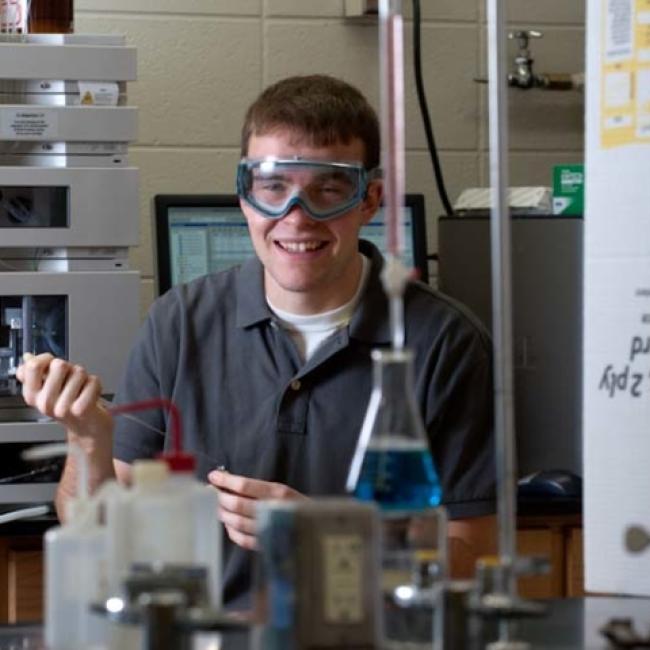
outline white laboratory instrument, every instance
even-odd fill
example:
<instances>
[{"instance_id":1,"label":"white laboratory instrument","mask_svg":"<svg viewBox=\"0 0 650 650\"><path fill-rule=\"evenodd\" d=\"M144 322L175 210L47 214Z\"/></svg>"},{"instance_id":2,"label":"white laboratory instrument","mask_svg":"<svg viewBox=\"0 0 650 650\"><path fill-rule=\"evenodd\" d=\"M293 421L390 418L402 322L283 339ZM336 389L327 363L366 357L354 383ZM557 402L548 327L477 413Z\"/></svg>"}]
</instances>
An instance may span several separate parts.
<instances>
[{"instance_id":1,"label":"white laboratory instrument","mask_svg":"<svg viewBox=\"0 0 650 650\"><path fill-rule=\"evenodd\" d=\"M100 377L106 395L113 394L139 323L139 273L129 270L128 250L139 243L138 170L127 165L128 144L137 136L137 109L126 105L126 84L136 78L136 50L126 46L124 36L67 34L0 34L0 441L5 452L14 454L21 443L62 439L63 428L24 405L15 373L24 353L49 353L78 363ZM0 474L0 503L26 503L51 499L55 488L52 478L12 483L13 467L6 465Z\"/></svg>"},{"instance_id":2,"label":"white laboratory instrument","mask_svg":"<svg viewBox=\"0 0 650 650\"><path fill-rule=\"evenodd\" d=\"M105 166L126 165L127 145L137 136L137 109L126 106L126 83L136 78L136 49L125 45L125 37L116 35L43 34L1 34L0 39L0 165L75 166Z\"/></svg>"}]
</instances>

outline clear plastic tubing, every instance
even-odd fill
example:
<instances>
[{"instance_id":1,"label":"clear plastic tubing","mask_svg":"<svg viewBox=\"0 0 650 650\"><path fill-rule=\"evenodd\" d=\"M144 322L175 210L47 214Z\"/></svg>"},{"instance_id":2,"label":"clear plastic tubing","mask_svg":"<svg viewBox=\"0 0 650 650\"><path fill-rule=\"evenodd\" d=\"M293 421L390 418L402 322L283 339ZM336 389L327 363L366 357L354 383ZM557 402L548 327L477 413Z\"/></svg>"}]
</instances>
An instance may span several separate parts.
<instances>
[{"instance_id":1,"label":"clear plastic tubing","mask_svg":"<svg viewBox=\"0 0 650 650\"><path fill-rule=\"evenodd\" d=\"M77 469L77 498L87 501L90 497L89 482L89 474L88 461L84 451L78 444L63 443L50 443L31 448L25 451L22 456L25 460L32 461L67 455L68 453L74 456Z\"/></svg>"},{"instance_id":2,"label":"clear plastic tubing","mask_svg":"<svg viewBox=\"0 0 650 650\"><path fill-rule=\"evenodd\" d=\"M401 11L401 0L380 0L379 7L380 29L380 65L382 146L382 164L384 176L384 200L386 219L386 238L387 264L385 284L389 299L392 342L395 349L401 349L404 343L403 291L405 286L406 274L400 260L403 250L403 225L402 210L404 190L404 110L403 49L403 23Z\"/></svg>"}]
</instances>

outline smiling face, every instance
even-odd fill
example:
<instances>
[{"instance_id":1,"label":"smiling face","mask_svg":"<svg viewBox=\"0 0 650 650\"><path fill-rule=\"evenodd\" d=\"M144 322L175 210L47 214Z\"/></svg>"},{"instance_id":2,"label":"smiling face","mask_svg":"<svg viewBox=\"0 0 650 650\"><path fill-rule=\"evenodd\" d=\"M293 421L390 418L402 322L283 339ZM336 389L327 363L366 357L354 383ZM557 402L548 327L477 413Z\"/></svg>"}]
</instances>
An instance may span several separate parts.
<instances>
[{"instance_id":1,"label":"smiling face","mask_svg":"<svg viewBox=\"0 0 650 650\"><path fill-rule=\"evenodd\" d=\"M300 205L296 205L281 219L270 219L263 216L245 202L241 202L255 250L264 267L265 290L269 301L277 307L293 313L310 314L326 311L342 305L352 298L357 288L361 271L361 261L358 250L358 236L360 228L372 218L381 200L381 185L379 181L369 183L367 196L359 205L339 216L327 221L317 221L307 215ZM364 147L361 140L355 138L348 144L339 143L317 148L305 140L297 140L294 132L280 129L263 135L252 135L249 141L247 155L251 159L270 157L285 159L299 157L304 159L343 162L364 161Z\"/></svg>"}]
</instances>

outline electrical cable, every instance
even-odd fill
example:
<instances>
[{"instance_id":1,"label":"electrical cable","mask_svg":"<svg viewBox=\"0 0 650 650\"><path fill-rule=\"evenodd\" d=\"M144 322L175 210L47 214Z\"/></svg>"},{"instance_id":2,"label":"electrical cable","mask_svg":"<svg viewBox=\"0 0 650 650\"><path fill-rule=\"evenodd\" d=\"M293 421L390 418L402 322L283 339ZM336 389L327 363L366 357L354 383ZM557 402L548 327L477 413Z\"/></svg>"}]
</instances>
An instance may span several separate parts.
<instances>
[{"instance_id":1,"label":"electrical cable","mask_svg":"<svg viewBox=\"0 0 650 650\"><path fill-rule=\"evenodd\" d=\"M51 512L51 507L44 504L25 508L0 514L0 525L3 524L19 520L44 516Z\"/></svg>"},{"instance_id":2,"label":"electrical cable","mask_svg":"<svg viewBox=\"0 0 650 650\"><path fill-rule=\"evenodd\" d=\"M39 478L51 478L52 481L58 481L57 475L62 471L62 464L59 460L55 462L52 462L34 469L17 474L0 478L0 485L8 485L16 483L24 483Z\"/></svg>"},{"instance_id":3,"label":"electrical cable","mask_svg":"<svg viewBox=\"0 0 650 650\"><path fill-rule=\"evenodd\" d=\"M454 210L449 200L438 155L426 97L422 75L421 46L421 21L420 0L413 0L413 49L414 71L417 95L429 151L439 196L447 216L454 216Z\"/></svg>"}]
</instances>

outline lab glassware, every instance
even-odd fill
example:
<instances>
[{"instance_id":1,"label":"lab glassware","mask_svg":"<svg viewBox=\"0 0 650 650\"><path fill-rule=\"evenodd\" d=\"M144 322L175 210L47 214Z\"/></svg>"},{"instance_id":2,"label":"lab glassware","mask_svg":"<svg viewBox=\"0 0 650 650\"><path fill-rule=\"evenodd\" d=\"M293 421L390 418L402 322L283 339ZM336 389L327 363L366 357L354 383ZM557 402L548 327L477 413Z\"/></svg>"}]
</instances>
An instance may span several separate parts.
<instances>
[{"instance_id":1,"label":"lab glassware","mask_svg":"<svg viewBox=\"0 0 650 650\"><path fill-rule=\"evenodd\" d=\"M29 12L28 19L28 24L27 28L30 33L72 33L74 30L74 4L73 0L31 0L27 3Z\"/></svg>"},{"instance_id":2,"label":"lab glassware","mask_svg":"<svg viewBox=\"0 0 650 650\"><path fill-rule=\"evenodd\" d=\"M407 349L376 349L372 351L373 369L373 388L347 482L347 490L361 500L375 502L380 510L382 521L381 565L384 612L384 635L387 648L394 643L415 642L430 645L442 635L441 625L434 625L434 618L442 620L439 604L446 573L446 517L444 508L440 508L441 486L415 399L413 375L413 353Z\"/></svg>"},{"instance_id":3,"label":"lab glassware","mask_svg":"<svg viewBox=\"0 0 650 650\"><path fill-rule=\"evenodd\" d=\"M0 0L0 32L7 33L70 33L74 31L74 0Z\"/></svg>"}]
</instances>

